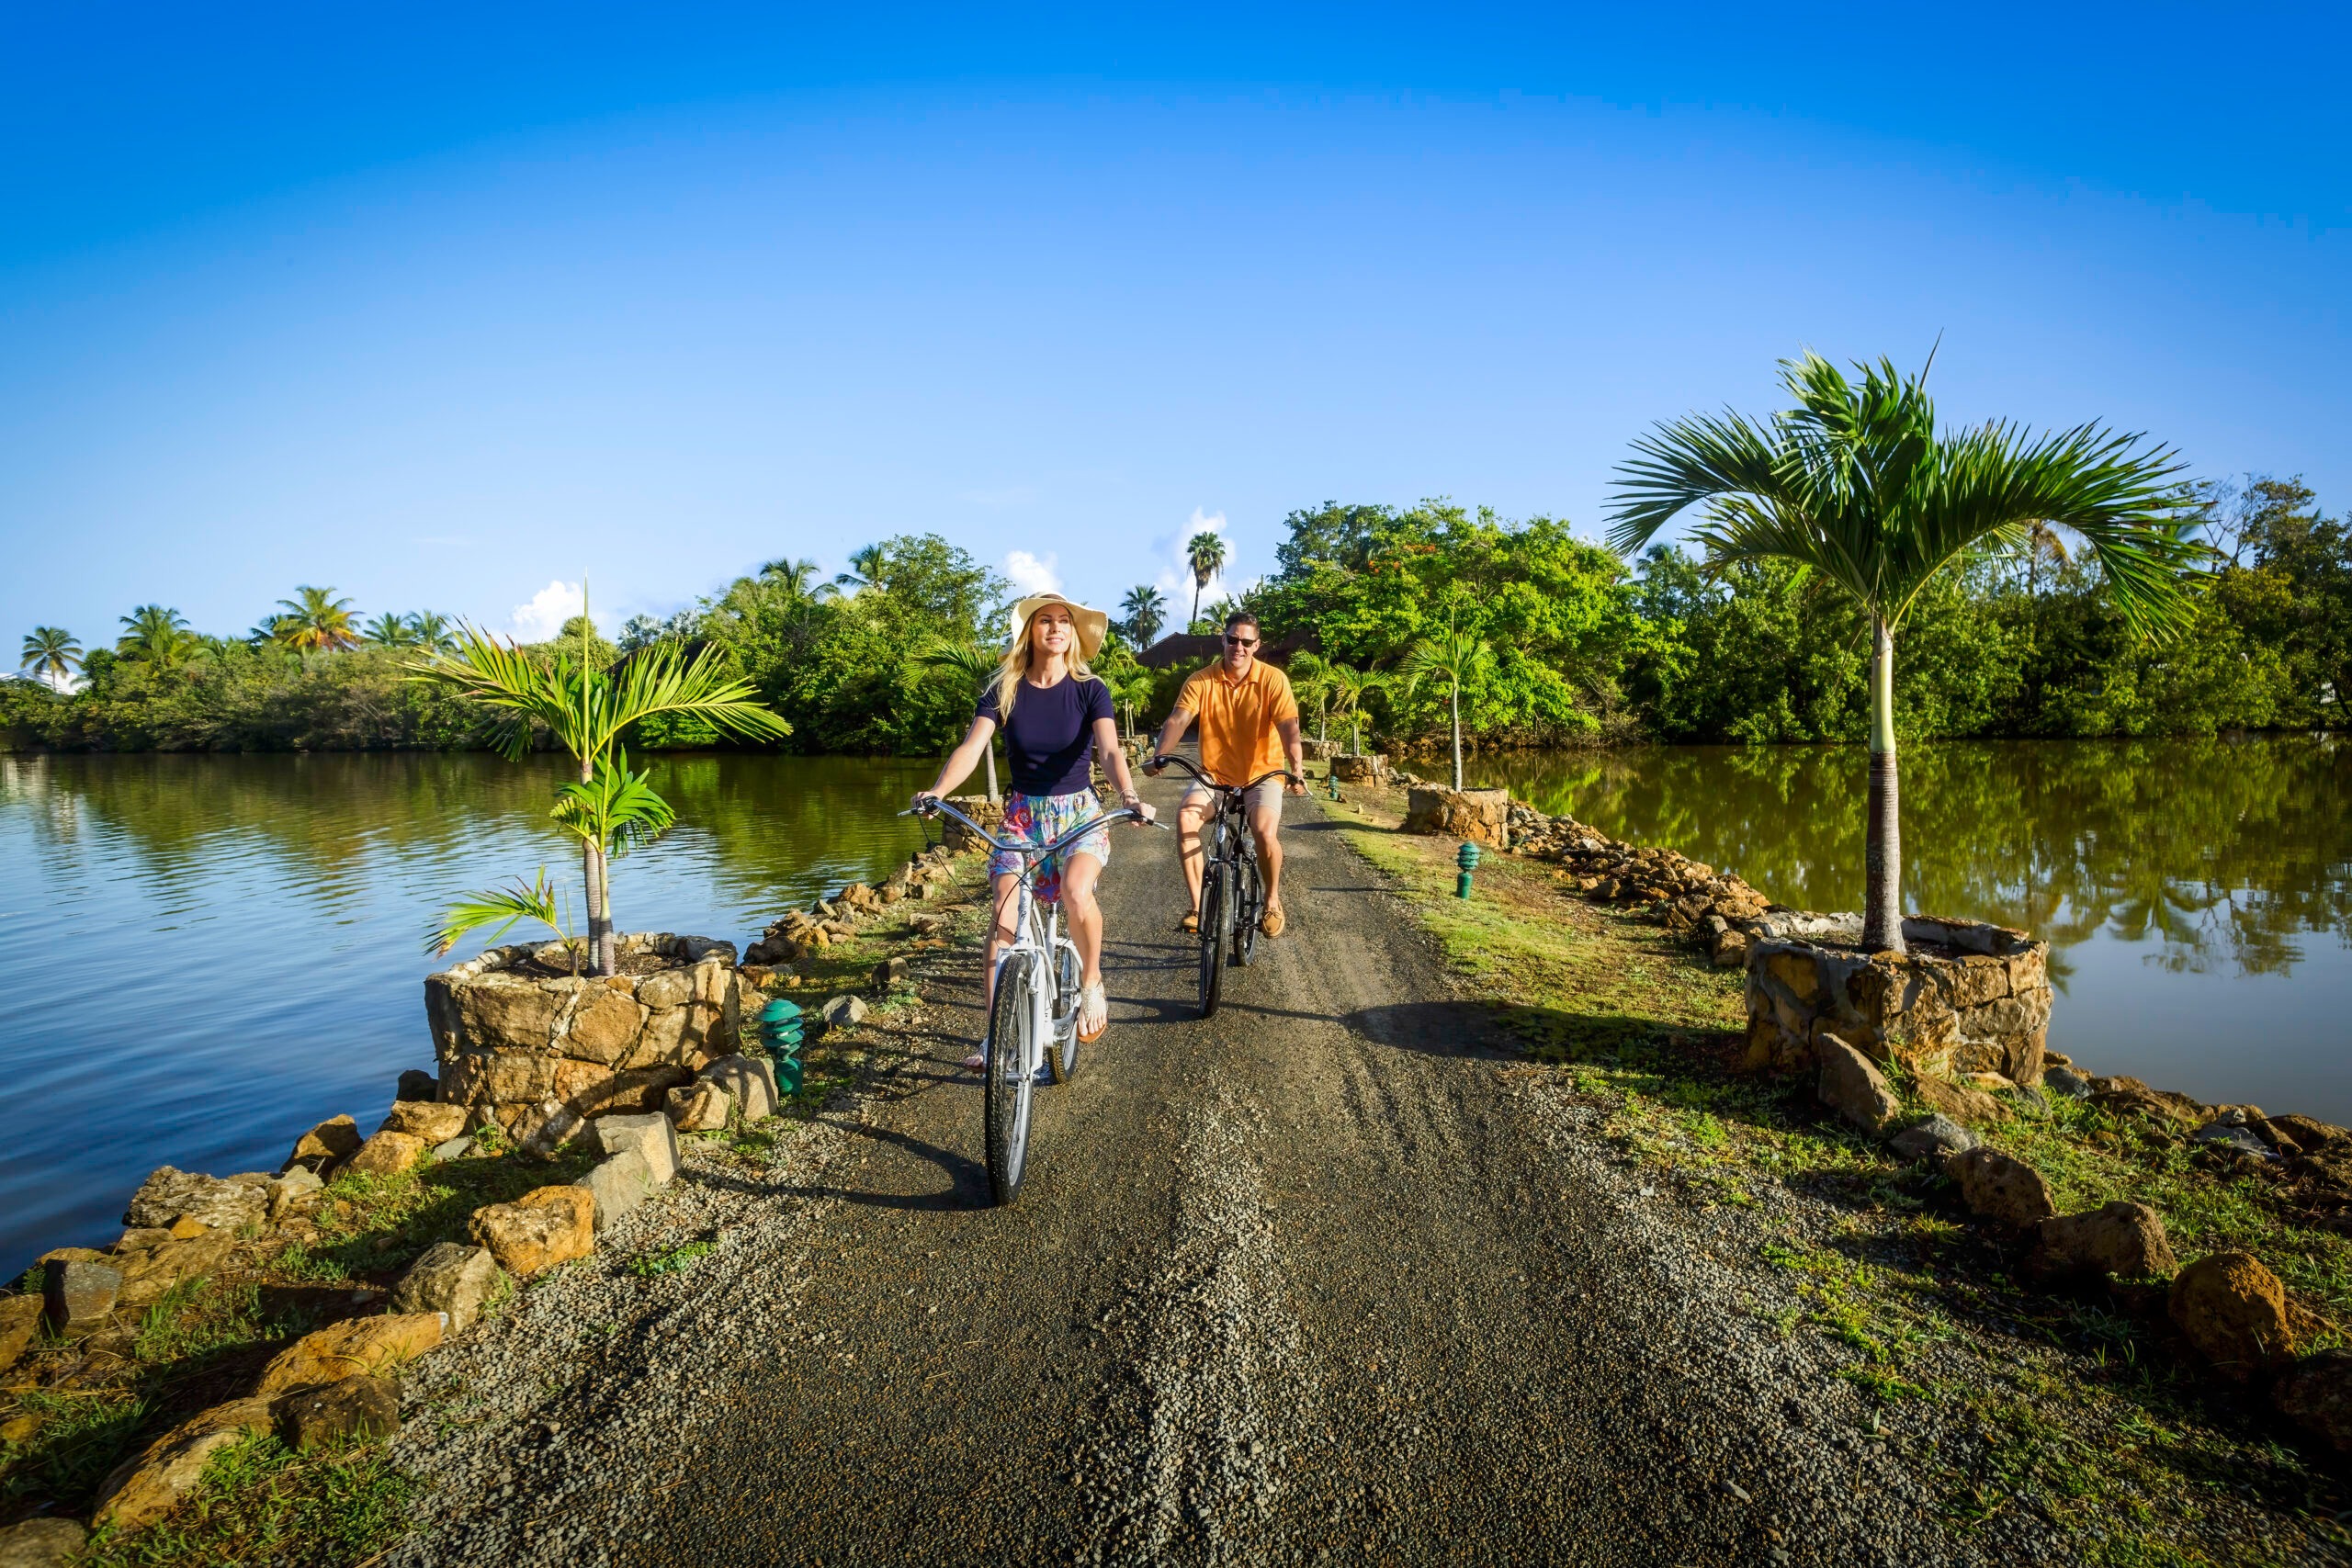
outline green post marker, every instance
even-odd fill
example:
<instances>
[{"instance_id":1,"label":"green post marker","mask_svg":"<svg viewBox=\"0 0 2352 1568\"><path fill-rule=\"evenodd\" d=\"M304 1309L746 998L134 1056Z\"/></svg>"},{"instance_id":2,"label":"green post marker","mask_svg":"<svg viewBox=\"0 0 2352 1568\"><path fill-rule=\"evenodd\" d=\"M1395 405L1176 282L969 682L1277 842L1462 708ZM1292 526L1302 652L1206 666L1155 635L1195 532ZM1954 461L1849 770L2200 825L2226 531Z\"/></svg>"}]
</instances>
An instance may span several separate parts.
<instances>
[{"instance_id":1,"label":"green post marker","mask_svg":"<svg viewBox=\"0 0 2352 1568\"><path fill-rule=\"evenodd\" d=\"M1473 874L1480 860L1480 848L1476 842L1464 841L1458 850L1457 862L1460 868L1456 891L1457 897L1467 900L1471 896Z\"/></svg>"},{"instance_id":2,"label":"green post marker","mask_svg":"<svg viewBox=\"0 0 2352 1568\"><path fill-rule=\"evenodd\" d=\"M1341 798L1335 770L1327 765L1327 780L1329 798L1336 802Z\"/></svg>"},{"instance_id":3,"label":"green post marker","mask_svg":"<svg viewBox=\"0 0 2352 1568\"><path fill-rule=\"evenodd\" d=\"M798 1092L803 1081L803 1066L799 1054L804 1040L802 1011L795 1002L781 998L768 1002L762 1011L755 1028L774 1064L779 1093L788 1096Z\"/></svg>"}]
</instances>

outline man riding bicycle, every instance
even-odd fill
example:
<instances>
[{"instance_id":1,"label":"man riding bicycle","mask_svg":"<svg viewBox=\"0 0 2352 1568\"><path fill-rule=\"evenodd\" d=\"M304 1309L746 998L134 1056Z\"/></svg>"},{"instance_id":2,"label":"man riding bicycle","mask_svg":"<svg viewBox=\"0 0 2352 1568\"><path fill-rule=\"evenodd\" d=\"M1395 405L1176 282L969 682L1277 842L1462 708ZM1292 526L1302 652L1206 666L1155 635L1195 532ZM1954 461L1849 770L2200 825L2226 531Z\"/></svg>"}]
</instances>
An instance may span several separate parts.
<instances>
[{"instance_id":1,"label":"man riding bicycle","mask_svg":"<svg viewBox=\"0 0 2352 1568\"><path fill-rule=\"evenodd\" d=\"M1219 784L1238 790L1267 772L1288 766L1289 780L1266 780L1250 794L1249 818L1266 883L1266 905L1259 928L1269 938L1280 936L1285 922L1279 889L1283 862L1279 838L1282 793L1306 795L1298 707L1284 672L1257 658L1262 634L1255 615L1238 611L1226 620L1222 658L1188 679L1159 737L1155 757L1166 757L1198 717L1202 769ZM1184 795L1179 812L1180 851L1191 904L1182 929L1197 931L1203 883L1201 829L1214 801L1208 787L1195 781ZM1166 765L1147 763L1146 772L1156 776Z\"/></svg>"}]
</instances>

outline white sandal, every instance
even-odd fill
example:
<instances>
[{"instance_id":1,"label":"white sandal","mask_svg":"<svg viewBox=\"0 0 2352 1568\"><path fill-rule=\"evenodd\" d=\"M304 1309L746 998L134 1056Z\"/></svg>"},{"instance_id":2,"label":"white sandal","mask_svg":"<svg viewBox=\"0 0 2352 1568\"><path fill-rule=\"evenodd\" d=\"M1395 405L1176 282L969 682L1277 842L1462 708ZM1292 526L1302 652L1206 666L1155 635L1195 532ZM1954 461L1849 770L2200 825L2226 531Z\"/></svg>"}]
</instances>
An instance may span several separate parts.
<instances>
[{"instance_id":1,"label":"white sandal","mask_svg":"<svg viewBox=\"0 0 2352 1568\"><path fill-rule=\"evenodd\" d=\"M1099 1040L1107 1027L1107 1002L1102 983L1098 982L1081 987L1077 1033L1080 1043L1091 1044Z\"/></svg>"}]
</instances>

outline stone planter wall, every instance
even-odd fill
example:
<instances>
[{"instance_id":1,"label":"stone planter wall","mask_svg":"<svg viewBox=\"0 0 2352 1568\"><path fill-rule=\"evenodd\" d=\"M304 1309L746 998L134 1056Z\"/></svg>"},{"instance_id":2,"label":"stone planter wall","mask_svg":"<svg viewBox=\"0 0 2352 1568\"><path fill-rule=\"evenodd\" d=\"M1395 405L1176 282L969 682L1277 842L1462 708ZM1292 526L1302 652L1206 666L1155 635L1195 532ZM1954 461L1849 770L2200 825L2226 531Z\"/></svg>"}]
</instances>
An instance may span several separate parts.
<instances>
[{"instance_id":1,"label":"stone planter wall","mask_svg":"<svg viewBox=\"0 0 2352 1568\"><path fill-rule=\"evenodd\" d=\"M1342 783L1378 784L1389 774L1388 761L1385 754L1354 754L1341 753L1332 759L1332 775Z\"/></svg>"},{"instance_id":2,"label":"stone planter wall","mask_svg":"<svg viewBox=\"0 0 2352 1568\"><path fill-rule=\"evenodd\" d=\"M1407 815L1401 829L1406 832L1466 840L1498 849L1508 847L1510 797L1507 789L1454 790L1435 786L1414 786L1408 792Z\"/></svg>"},{"instance_id":3,"label":"stone planter wall","mask_svg":"<svg viewBox=\"0 0 2352 1568\"><path fill-rule=\"evenodd\" d=\"M568 964L554 944L503 946L425 980L426 1008L438 1061L441 1100L469 1106L520 1139L560 1139L586 1118L610 1111L660 1111L668 1089L689 1082L703 1065L738 1051L742 982L732 943L690 936L637 933L617 938L622 956L654 953L672 962L650 975L543 978L511 972L528 959Z\"/></svg>"},{"instance_id":4,"label":"stone planter wall","mask_svg":"<svg viewBox=\"0 0 2352 1568\"><path fill-rule=\"evenodd\" d=\"M1753 1068L1806 1069L1815 1063L1820 1037L1833 1033L1879 1063L1899 1057L1915 1067L1941 1074L1995 1073L2022 1086L2040 1083L2053 993L2047 976L2048 944L2010 928L1918 916L1904 921L1905 954L1869 954L1838 941L1847 932L1770 934L1751 943L1747 960L1747 1065Z\"/></svg>"},{"instance_id":5,"label":"stone planter wall","mask_svg":"<svg viewBox=\"0 0 2352 1568\"><path fill-rule=\"evenodd\" d=\"M950 796L948 802L990 832L1000 832L1006 810L1001 800L991 802L984 795ZM944 842L951 852L961 854L968 849L985 847L960 822L942 816L936 819L941 826Z\"/></svg>"}]
</instances>

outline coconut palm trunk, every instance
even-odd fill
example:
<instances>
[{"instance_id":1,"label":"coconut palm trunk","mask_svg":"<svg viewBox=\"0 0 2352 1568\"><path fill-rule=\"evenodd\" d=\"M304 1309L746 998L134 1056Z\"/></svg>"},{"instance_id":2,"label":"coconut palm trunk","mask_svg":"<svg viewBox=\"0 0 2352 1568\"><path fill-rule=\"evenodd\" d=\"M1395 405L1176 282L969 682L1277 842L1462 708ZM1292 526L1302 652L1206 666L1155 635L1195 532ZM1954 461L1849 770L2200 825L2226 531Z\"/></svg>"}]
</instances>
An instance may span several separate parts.
<instances>
[{"instance_id":1,"label":"coconut palm trunk","mask_svg":"<svg viewBox=\"0 0 2352 1568\"><path fill-rule=\"evenodd\" d=\"M1888 622L1882 616L1873 618L1874 637L1871 672L1871 716L1866 851L1866 880L1863 946L1873 951L1905 952L1902 928L1899 773L1893 716L1894 635Z\"/></svg>"},{"instance_id":2,"label":"coconut palm trunk","mask_svg":"<svg viewBox=\"0 0 2352 1568\"><path fill-rule=\"evenodd\" d=\"M1460 687L1458 680L1451 683L1450 695L1452 737L1453 786L1457 794L1464 789L1464 778L1459 698Z\"/></svg>"}]
</instances>

